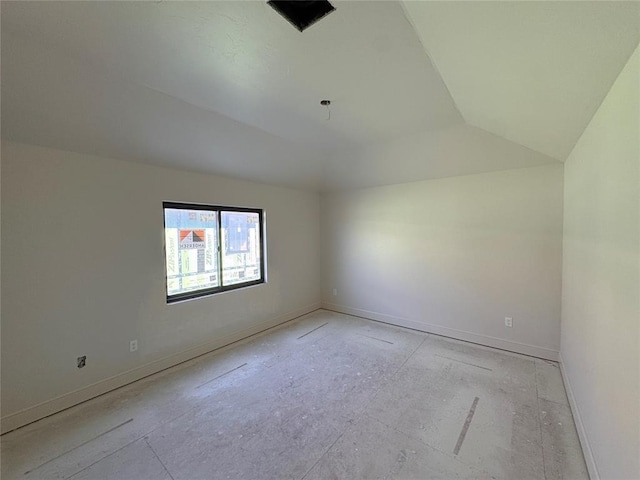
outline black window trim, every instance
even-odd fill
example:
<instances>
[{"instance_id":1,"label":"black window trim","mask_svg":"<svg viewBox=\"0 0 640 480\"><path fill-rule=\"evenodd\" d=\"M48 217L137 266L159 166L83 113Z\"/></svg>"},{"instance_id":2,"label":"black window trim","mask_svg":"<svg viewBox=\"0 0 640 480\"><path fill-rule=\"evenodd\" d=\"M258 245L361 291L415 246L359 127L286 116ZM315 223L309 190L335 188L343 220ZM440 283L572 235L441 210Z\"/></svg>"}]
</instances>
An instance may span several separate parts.
<instances>
[{"instance_id":1,"label":"black window trim","mask_svg":"<svg viewBox=\"0 0 640 480\"><path fill-rule=\"evenodd\" d=\"M192 299L244 288L266 283L265 260L265 250L264 233L265 229L264 218L264 210L256 208L216 205L167 201L163 201L163 228L165 295L167 304L170 304ZM165 217L164 213L166 208L173 209L216 211L217 215L218 235L218 254L219 276L220 286L171 295L168 295L166 256L166 239L164 232L166 229ZM222 244L221 240L222 230L221 215L222 211L229 212L238 212L257 213L259 217L260 268L261 278L257 280L225 286L222 285L222 255L221 248Z\"/></svg>"}]
</instances>

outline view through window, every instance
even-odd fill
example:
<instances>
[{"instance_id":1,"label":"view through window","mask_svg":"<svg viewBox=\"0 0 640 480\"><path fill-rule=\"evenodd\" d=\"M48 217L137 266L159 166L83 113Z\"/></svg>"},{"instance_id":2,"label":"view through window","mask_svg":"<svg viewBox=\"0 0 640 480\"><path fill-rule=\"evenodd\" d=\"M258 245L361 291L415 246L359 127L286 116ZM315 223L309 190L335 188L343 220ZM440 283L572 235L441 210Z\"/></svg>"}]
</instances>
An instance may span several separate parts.
<instances>
[{"instance_id":1,"label":"view through window","mask_svg":"<svg viewBox=\"0 0 640 480\"><path fill-rule=\"evenodd\" d=\"M263 210L256 209L163 202L164 209L167 301L169 302L202 296L264 282L263 227Z\"/></svg>"}]
</instances>

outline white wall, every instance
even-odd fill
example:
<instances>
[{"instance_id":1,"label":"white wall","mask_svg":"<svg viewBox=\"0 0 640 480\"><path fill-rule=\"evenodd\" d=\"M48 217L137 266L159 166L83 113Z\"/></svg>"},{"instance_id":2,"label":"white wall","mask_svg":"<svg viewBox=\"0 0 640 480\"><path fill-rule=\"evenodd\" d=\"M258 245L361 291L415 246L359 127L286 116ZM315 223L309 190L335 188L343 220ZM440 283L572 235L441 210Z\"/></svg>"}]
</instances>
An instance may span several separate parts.
<instances>
[{"instance_id":1,"label":"white wall","mask_svg":"<svg viewBox=\"0 0 640 480\"><path fill-rule=\"evenodd\" d=\"M319 195L306 192L20 144L2 142L2 424L4 431L94 394L193 355L312 310L319 306ZM268 284L171 305L165 303L162 200L257 207L266 209ZM88 355L86 368L80 370L75 366L78 355ZM139 351L129 354L129 340L139 339ZM56 400L51 400L106 379L111 380Z\"/></svg>"},{"instance_id":2,"label":"white wall","mask_svg":"<svg viewBox=\"0 0 640 480\"><path fill-rule=\"evenodd\" d=\"M640 176L639 70L640 52L637 48L567 160L565 168L563 286L561 354L566 383L570 386L572 405L592 478L621 479L640 478L640 252Z\"/></svg>"},{"instance_id":3,"label":"white wall","mask_svg":"<svg viewBox=\"0 0 640 480\"><path fill-rule=\"evenodd\" d=\"M322 271L323 304L328 308L520 352L556 359L559 348L562 235L562 196L563 166L558 164L529 168L325 194L321 198L321 229L323 254ZM505 328L503 319L513 317L514 328Z\"/></svg>"}]
</instances>

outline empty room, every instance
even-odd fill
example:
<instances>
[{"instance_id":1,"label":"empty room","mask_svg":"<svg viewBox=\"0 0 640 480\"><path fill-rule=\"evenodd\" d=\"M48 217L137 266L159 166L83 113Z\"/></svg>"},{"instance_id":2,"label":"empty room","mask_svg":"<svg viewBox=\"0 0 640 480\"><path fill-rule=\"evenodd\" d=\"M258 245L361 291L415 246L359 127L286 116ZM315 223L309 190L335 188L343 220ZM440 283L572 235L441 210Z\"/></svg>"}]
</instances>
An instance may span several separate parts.
<instances>
[{"instance_id":1,"label":"empty room","mask_svg":"<svg viewBox=\"0 0 640 480\"><path fill-rule=\"evenodd\" d=\"M76 480L565 479L640 480L640 1L470 1L362 0L266 1L1 1L1 57L1 342L0 459L2 480L69 479Z\"/></svg>"}]
</instances>

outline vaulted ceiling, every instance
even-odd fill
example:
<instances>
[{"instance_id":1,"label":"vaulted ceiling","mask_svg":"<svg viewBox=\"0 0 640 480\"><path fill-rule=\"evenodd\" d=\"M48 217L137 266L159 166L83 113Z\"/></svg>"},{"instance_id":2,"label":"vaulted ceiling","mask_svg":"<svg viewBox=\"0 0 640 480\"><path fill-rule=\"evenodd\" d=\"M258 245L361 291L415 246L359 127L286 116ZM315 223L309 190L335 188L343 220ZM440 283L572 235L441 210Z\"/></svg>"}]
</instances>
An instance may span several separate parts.
<instances>
[{"instance_id":1,"label":"vaulted ceiling","mask_svg":"<svg viewBox=\"0 0 640 480\"><path fill-rule=\"evenodd\" d=\"M300 34L263 1L199 2L6 2L2 2L2 135L4 139L316 190L369 186L563 162L640 40L640 2L520 2L334 1L337 10ZM330 113L318 103L326 98L332 101Z\"/></svg>"}]
</instances>

